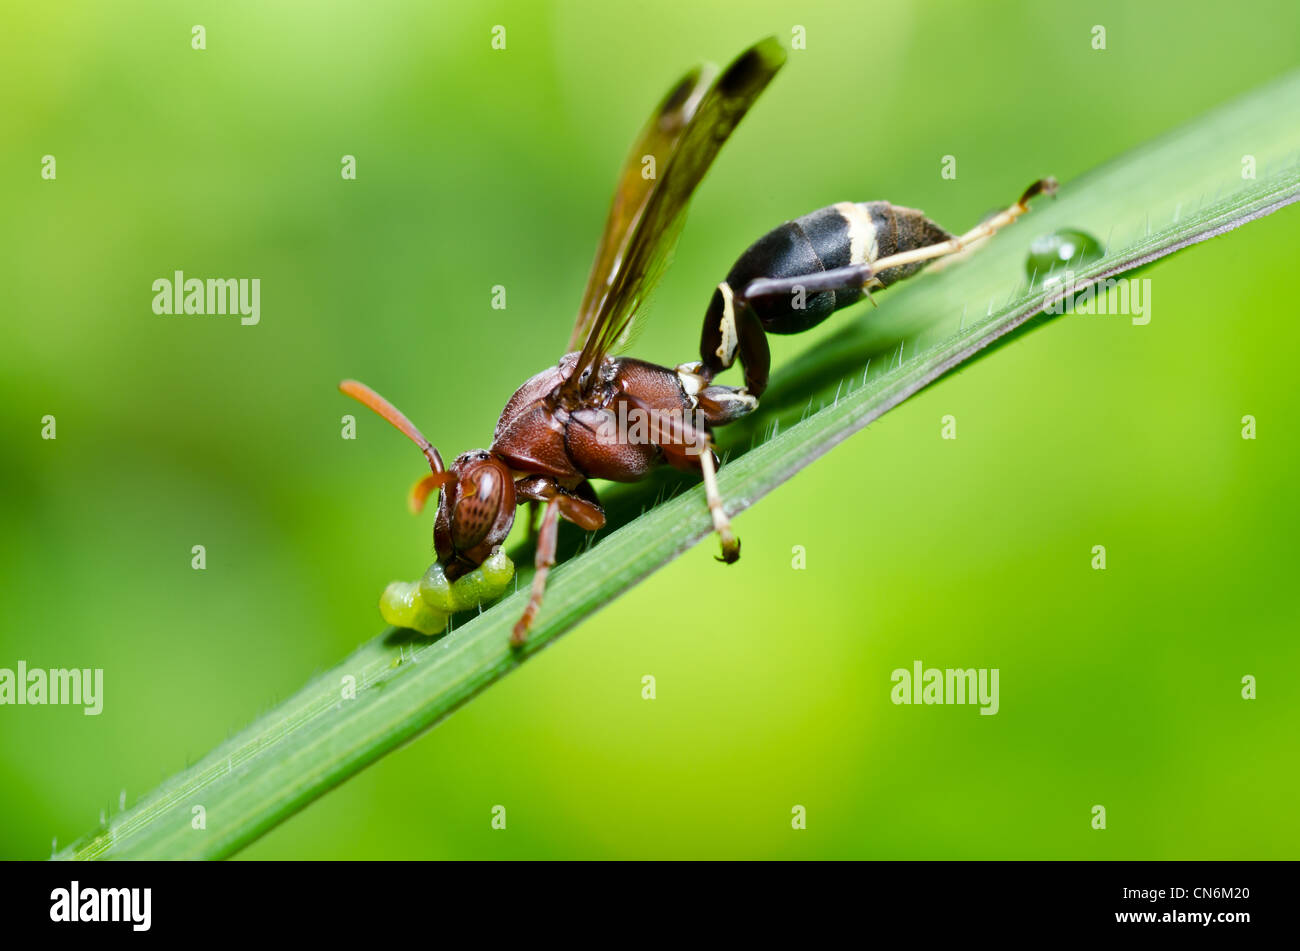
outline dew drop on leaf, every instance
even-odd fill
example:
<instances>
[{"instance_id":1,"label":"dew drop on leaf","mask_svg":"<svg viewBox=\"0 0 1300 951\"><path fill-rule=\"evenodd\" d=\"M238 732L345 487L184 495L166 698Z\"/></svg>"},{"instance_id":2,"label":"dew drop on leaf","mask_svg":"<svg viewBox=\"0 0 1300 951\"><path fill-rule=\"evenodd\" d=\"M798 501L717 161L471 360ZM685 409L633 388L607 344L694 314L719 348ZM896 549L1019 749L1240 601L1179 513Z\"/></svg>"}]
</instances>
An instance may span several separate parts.
<instances>
[{"instance_id":1,"label":"dew drop on leaf","mask_svg":"<svg viewBox=\"0 0 1300 951\"><path fill-rule=\"evenodd\" d=\"M1026 263L1026 272L1032 281L1042 284L1052 271L1078 268L1103 257L1103 249L1095 237L1081 230L1062 229L1038 237L1031 243Z\"/></svg>"}]
</instances>

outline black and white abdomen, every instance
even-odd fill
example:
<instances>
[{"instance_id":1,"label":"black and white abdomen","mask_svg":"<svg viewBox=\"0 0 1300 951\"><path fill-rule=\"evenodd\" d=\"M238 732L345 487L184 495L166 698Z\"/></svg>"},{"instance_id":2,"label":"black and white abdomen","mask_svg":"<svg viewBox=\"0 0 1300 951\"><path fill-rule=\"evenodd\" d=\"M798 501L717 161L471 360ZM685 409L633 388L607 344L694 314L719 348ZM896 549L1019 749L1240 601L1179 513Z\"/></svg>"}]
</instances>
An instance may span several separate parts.
<instances>
[{"instance_id":1,"label":"black and white abdomen","mask_svg":"<svg viewBox=\"0 0 1300 951\"><path fill-rule=\"evenodd\" d=\"M819 324L835 311L862 299L865 289L851 276L854 269L899 253L949 241L954 236L916 210L881 201L857 203L844 201L789 221L768 232L745 251L713 293L704 322L700 345L700 374L706 382L739 359L744 367L747 393L757 397L765 390L771 355L765 334L796 334ZM867 278L866 290L885 287L922 269L924 261L891 267ZM745 299L745 289L761 278L785 283L790 292L756 294L753 299ZM799 279L815 282L823 273L847 269L850 276L838 274L815 289L806 289Z\"/></svg>"},{"instance_id":2,"label":"black and white abdomen","mask_svg":"<svg viewBox=\"0 0 1300 951\"><path fill-rule=\"evenodd\" d=\"M994 215L961 236L954 236L917 210L882 201L837 203L780 225L749 246L711 296L700 340L700 360L693 371L705 385L738 360L744 369L745 395L759 398L768 386L771 356L766 334L796 334L818 325L833 312L852 304L874 289L886 287L923 269L930 261L955 255L1009 224L1027 211L1027 202L1038 195L1055 193L1056 180L1049 178L1036 180L1011 207Z\"/></svg>"},{"instance_id":3,"label":"black and white abdomen","mask_svg":"<svg viewBox=\"0 0 1300 951\"><path fill-rule=\"evenodd\" d=\"M874 261L898 252L949 240L952 236L918 211L881 201L857 203L843 202L823 208L781 225L763 236L741 255L723 283L715 291L709 315L717 314L719 326L728 319L727 311L734 308L734 300L750 282L760 278L790 278ZM767 297L748 302L767 333L796 334L817 325L836 310L861 300L863 291L855 288ZM924 265L914 264L887 270L874 278L870 287L884 287L913 273Z\"/></svg>"}]
</instances>

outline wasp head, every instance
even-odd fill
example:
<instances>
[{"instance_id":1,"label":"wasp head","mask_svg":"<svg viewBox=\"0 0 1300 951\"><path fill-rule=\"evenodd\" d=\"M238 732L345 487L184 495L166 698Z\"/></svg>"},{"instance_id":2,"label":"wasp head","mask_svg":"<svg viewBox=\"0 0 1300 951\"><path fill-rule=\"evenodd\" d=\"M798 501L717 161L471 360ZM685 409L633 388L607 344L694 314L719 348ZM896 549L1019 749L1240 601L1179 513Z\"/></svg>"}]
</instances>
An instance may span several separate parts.
<instances>
[{"instance_id":1,"label":"wasp head","mask_svg":"<svg viewBox=\"0 0 1300 951\"><path fill-rule=\"evenodd\" d=\"M475 450L463 454L454 461L448 473L451 478L443 485L434 526L434 541L439 562L444 566L448 579L452 581L477 567L505 540L513 523L516 501L512 473L501 460L484 450Z\"/></svg>"}]
</instances>

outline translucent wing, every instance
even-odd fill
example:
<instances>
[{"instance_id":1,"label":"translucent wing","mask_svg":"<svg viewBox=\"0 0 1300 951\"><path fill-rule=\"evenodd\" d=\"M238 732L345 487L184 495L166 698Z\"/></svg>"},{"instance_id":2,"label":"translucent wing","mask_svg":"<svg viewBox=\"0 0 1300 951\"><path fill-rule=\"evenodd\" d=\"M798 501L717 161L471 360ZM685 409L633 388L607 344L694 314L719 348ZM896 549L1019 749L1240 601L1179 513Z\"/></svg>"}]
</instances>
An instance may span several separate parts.
<instances>
[{"instance_id":1,"label":"translucent wing","mask_svg":"<svg viewBox=\"0 0 1300 951\"><path fill-rule=\"evenodd\" d=\"M616 278L633 224L643 212L650 195L657 183L657 165L672 155L688 123L698 107L717 69L700 66L692 70L667 94L635 141L624 162L569 343L568 353L582 347ZM645 161L648 156L656 164L652 167Z\"/></svg>"},{"instance_id":2,"label":"translucent wing","mask_svg":"<svg viewBox=\"0 0 1300 951\"><path fill-rule=\"evenodd\" d=\"M577 394L584 371L598 364L629 328L633 317L662 272L681 227L689 200L727 138L785 61L785 54L774 38L768 38L747 49L710 84L703 68L692 71L672 89L635 143L623 169L569 345L570 352L581 345L581 354L564 386L571 396ZM654 176L644 174L646 155L654 156Z\"/></svg>"}]
</instances>

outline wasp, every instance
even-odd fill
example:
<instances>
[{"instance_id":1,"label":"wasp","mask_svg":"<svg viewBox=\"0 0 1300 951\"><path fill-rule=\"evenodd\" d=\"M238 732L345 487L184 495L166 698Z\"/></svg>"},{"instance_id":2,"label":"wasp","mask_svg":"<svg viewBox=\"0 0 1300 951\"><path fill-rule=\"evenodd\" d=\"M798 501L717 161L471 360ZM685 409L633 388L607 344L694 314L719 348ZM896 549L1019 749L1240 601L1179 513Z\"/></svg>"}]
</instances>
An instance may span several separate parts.
<instances>
[{"instance_id":1,"label":"wasp","mask_svg":"<svg viewBox=\"0 0 1300 951\"><path fill-rule=\"evenodd\" d=\"M432 492L440 492L433 532L437 562L450 583L475 570L503 545L523 500L542 508L530 598L511 635L512 644L522 646L542 604L548 572L555 561L559 519L565 519L592 533L605 525L605 514L590 480L639 481L662 464L701 474L723 562L734 563L741 553L717 485L713 430L753 413L768 382L770 355L765 334L796 334L817 325L831 314L916 273L931 260L960 253L1016 220L1036 195L1055 191L1054 179L1036 180L1014 204L961 235L953 235L916 210L882 201L838 203L780 225L752 244L713 291L705 314L698 359L671 368L615 354L665 267L690 199L724 143L785 62L785 53L773 37L749 47L721 73L706 65L693 69L670 90L634 143L619 178L565 355L516 389L499 417L489 448L465 452L446 468L438 451L399 410L363 383L344 380L339 388L393 424L420 447L431 469L411 490L411 506L418 512ZM739 359L745 385L730 387L713 381ZM646 156L653 156L658 175L645 176Z\"/></svg>"}]
</instances>

